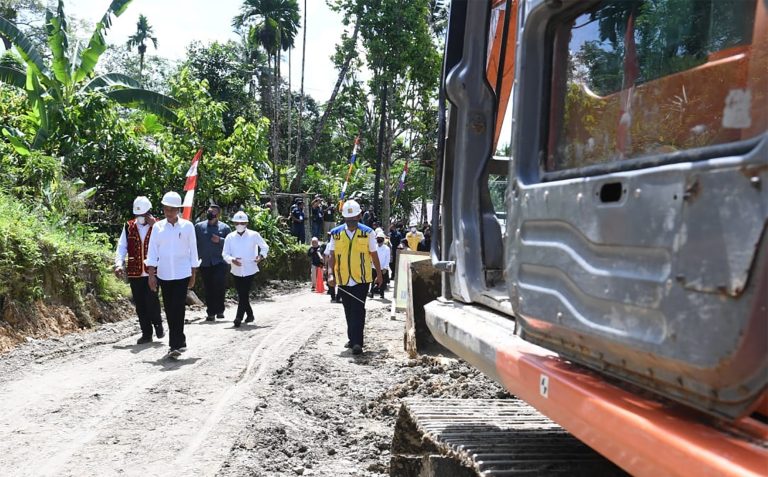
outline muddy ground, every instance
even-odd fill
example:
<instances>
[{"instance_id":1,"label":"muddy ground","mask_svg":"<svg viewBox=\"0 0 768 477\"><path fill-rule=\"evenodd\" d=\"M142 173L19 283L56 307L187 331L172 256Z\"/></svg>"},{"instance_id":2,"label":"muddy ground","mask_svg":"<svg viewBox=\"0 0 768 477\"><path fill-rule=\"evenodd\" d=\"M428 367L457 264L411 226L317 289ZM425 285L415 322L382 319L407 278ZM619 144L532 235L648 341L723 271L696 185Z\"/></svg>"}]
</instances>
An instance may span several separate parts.
<instances>
[{"instance_id":1,"label":"muddy ground","mask_svg":"<svg viewBox=\"0 0 768 477\"><path fill-rule=\"evenodd\" d=\"M271 285L254 300L255 325L233 329L234 308L228 308L225 320L206 324L203 309L189 310L186 329L189 351L177 362L164 361L167 339L149 345L135 346L139 326L132 320L104 325L93 331L46 340L34 340L0 358L0 458L0 475L172 475L275 476L279 475L362 476L388 475L389 449L400 399L412 396L480 398L508 396L500 387L457 359L435 356L408 359L402 348L403 316L390 320L388 300L369 300L365 353L358 358L342 347L346 339L342 305L330 303L327 296L309 293L306 286L283 282Z\"/></svg>"}]
</instances>

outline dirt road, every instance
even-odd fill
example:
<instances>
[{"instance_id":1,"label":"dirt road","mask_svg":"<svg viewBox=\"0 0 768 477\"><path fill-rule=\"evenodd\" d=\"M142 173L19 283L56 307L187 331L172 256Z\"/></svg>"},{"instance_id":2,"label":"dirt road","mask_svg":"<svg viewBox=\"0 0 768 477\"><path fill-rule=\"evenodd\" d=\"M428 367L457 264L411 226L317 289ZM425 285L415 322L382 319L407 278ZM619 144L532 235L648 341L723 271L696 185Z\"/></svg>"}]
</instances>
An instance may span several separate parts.
<instances>
[{"instance_id":1,"label":"dirt road","mask_svg":"<svg viewBox=\"0 0 768 477\"><path fill-rule=\"evenodd\" d=\"M303 291L255 301L256 326L232 327L234 310L229 308L222 322L206 323L201 312L187 313L192 322L185 327L189 349L177 362L163 359L167 341L136 347L135 322L110 325L99 332L30 345L0 360L0 475L54 475L59 476L160 475L386 475L393 420L399 398L409 395L493 396L501 390L455 360L408 360L401 351L402 321L390 321L385 301L370 300L366 353L356 358L343 348L345 327L341 305L329 303L327 297Z\"/></svg>"}]
</instances>

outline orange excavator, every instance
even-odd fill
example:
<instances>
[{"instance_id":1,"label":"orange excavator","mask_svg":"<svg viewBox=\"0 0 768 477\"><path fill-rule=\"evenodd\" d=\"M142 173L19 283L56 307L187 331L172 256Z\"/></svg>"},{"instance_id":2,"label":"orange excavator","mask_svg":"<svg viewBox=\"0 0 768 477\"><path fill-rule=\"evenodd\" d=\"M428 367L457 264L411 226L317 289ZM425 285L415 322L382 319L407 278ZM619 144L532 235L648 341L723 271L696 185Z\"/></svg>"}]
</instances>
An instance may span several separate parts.
<instances>
[{"instance_id":1,"label":"orange excavator","mask_svg":"<svg viewBox=\"0 0 768 477\"><path fill-rule=\"evenodd\" d=\"M413 401L406 404L398 426L416 433L414 438L395 435L393 475L537 475L768 476L768 50L768 0L453 0L449 17L440 98L440 136L433 217L432 263L443 279L440 297L424 306L428 329L438 342L504 386L521 404ZM561 448L553 443L562 437L556 429L567 433L572 442ZM504 194L491 193L500 180L504 182ZM496 154L499 144L508 145L508 154Z\"/></svg>"}]
</instances>

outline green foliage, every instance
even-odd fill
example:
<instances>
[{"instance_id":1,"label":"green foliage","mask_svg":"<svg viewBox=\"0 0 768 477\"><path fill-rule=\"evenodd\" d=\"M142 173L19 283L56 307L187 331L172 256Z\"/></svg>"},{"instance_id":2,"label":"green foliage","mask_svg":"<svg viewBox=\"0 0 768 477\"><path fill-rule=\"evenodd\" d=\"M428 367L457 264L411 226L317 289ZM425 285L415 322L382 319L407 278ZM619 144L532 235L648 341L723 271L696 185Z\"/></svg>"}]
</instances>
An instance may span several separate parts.
<instances>
[{"instance_id":1,"label":"green foliage","mask_svg":"<svg viewBox=\"0 0 768 477\"><path fill-rule=\"evenodd\" d=\"M110 251L106 236L92 232L89 228L72 223L66 230L58 224L49 222L44 216L25 207L9 196L0 193L0 297L26 304L38 299L62 303L75 307L82 306L82 297L90 293L108 302L119 296L127 296L127 288L119 283L111 274L109 263Z\"/></svg>"}]
</instances>

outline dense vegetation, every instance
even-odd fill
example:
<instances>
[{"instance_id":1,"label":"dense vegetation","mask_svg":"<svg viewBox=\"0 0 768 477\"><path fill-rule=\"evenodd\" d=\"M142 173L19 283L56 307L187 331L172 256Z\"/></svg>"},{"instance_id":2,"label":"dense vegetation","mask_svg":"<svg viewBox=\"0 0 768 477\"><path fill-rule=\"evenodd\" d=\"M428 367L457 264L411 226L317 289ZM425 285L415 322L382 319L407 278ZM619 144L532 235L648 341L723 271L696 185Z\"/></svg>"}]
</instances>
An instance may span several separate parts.
<instances>
[{"instance_id":1,"label":"dense vegetation","mask_svg":"<svg viewBox=\"0 0 768 477\"><path fill-rule=\"evenodd\" d=\"M385 223L390 216L407 217L414 201L430 196L435 149L435 97L440 64L438 51L445 20L445 5L433 0L328 0L329 6L343 16L346 27L332 58L340 73L331 98L314 98L304 93L303 60L301 85L291 84L285 74L286 59L300 38L299 25L312 24L312 18L301 18L298 0L245 0L232 25L241 41L189 44L185 59L173 62L161 56L163 39L152 29L152 18L140 17L135 34L117 44L108 44L105 35L130 5L131 0L105 0L106 13L93 28L67 15L64 0L48 11L41 0L0 0L0 39L6 50L0 59L0 215L0 300L21 302L65 296L75 305L87 293L107 300L125 290L108 273L112 245L136 195L148 195L157 206L165 190L181 190L193 153L203 148L196 198L197 215L211 199L225 206L227 214L243 208L254 217L254 225L274 244L275 258L294 249L279 215L287 215L287 203L276 200L275 216L261 206L277 192L316 193L338 200L354 138L361 137L361 148L348 191L374 205ZM408 162L407 187L398 190L398 178Z\"/></svg>"}]
</instances>

